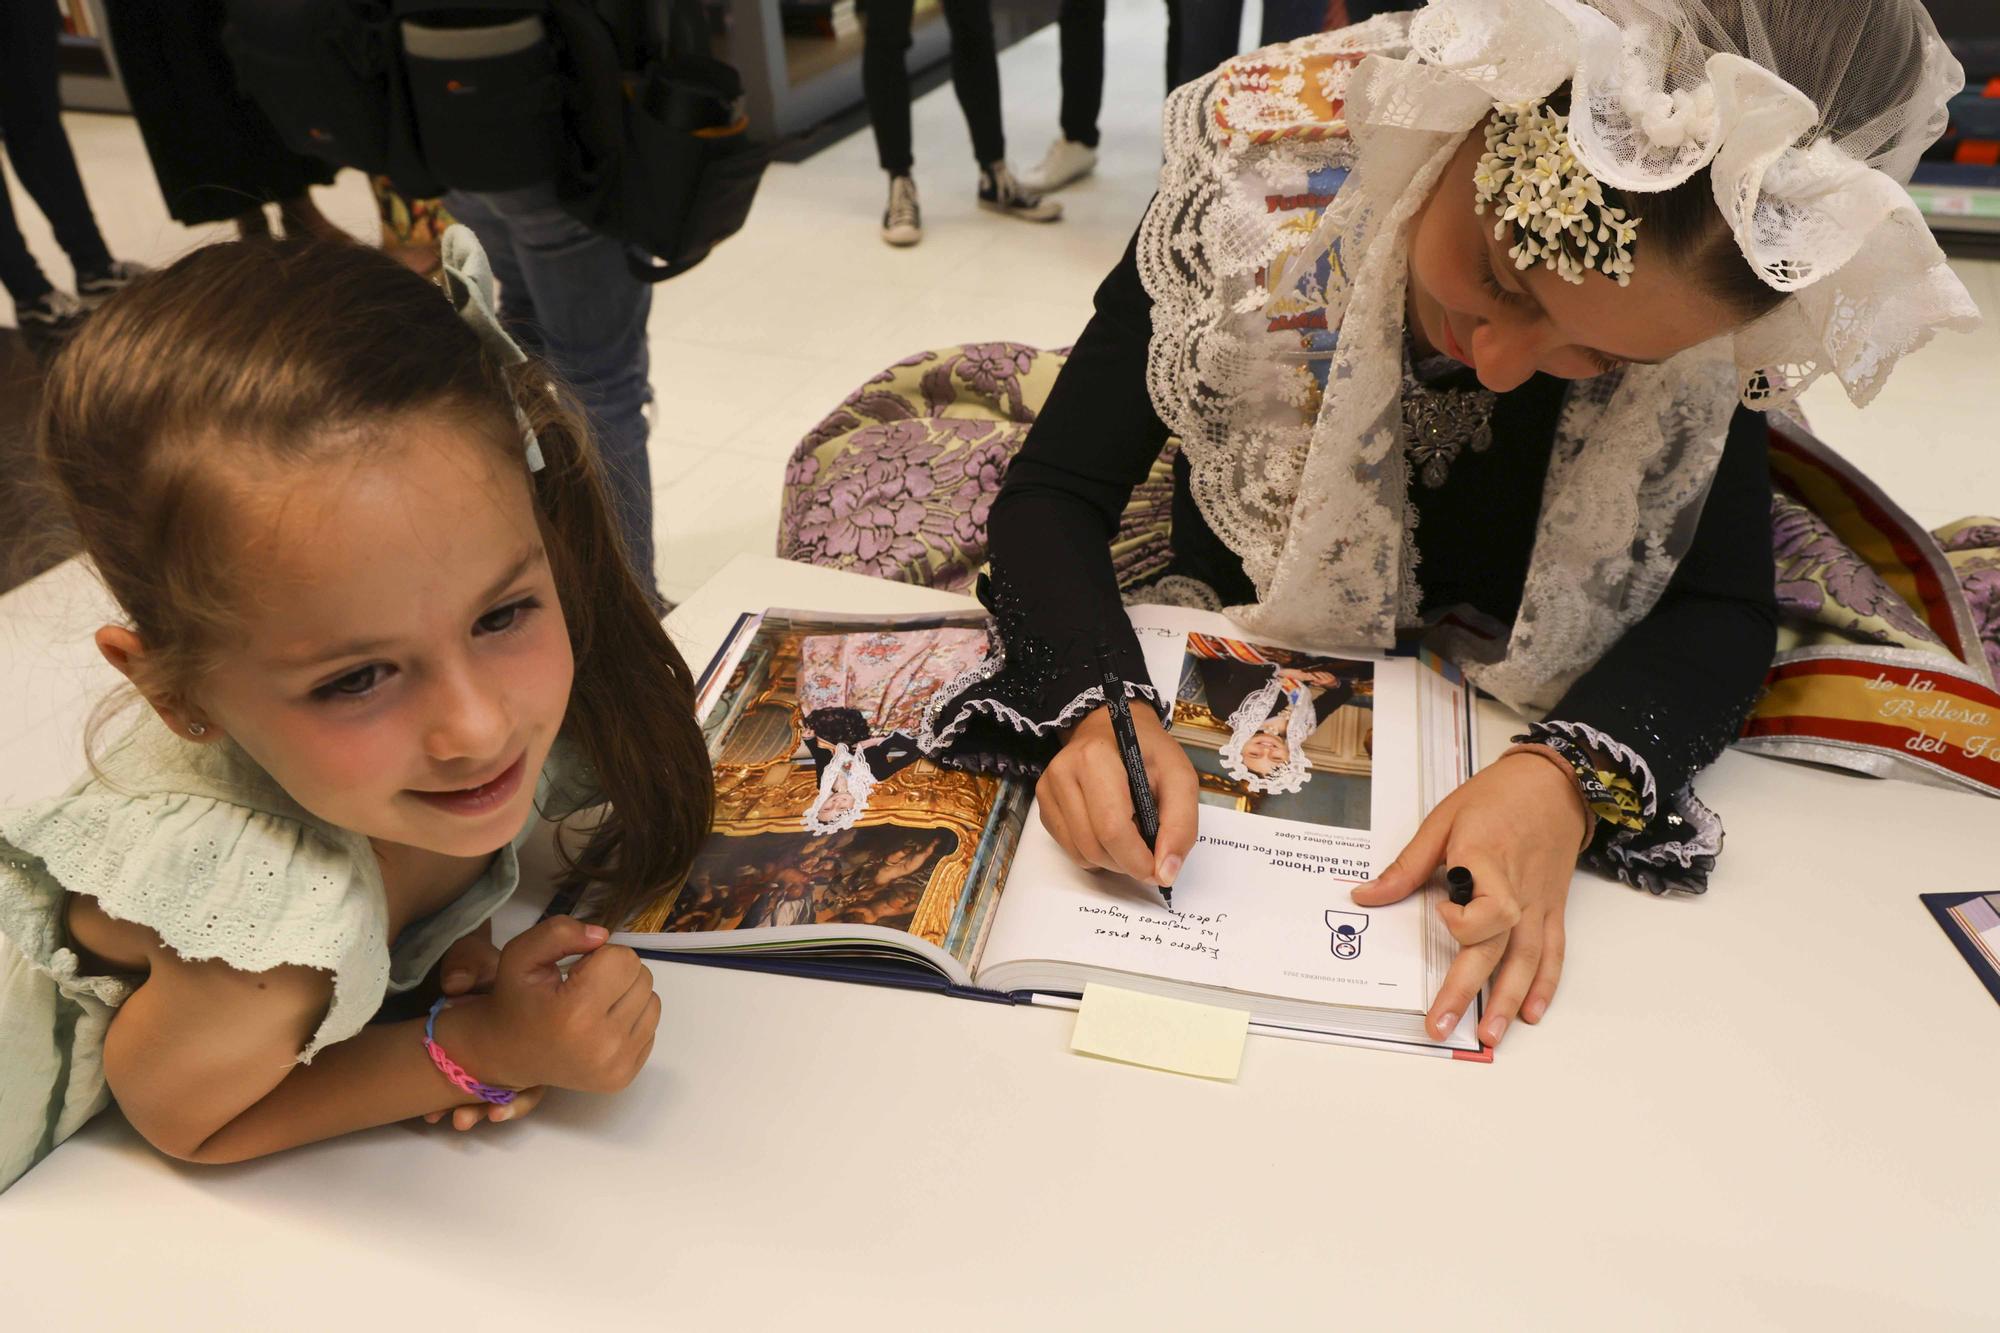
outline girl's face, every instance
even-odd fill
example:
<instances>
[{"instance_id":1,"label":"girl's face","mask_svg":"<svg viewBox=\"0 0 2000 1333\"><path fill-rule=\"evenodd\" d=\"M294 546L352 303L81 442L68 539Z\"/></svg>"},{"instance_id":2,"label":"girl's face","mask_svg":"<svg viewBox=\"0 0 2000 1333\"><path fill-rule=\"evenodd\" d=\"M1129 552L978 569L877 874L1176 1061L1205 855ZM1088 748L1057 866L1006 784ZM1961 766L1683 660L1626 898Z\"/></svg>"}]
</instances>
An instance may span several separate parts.
<instances>
[{"instance_id":1,"label":"girl's face","mask_svg":"<svg viewBox=\"0 0 2000 1333\"><path fill-rule=\"evenodd\" d=\"M531 498L525 461L511 466L489 444L435 416L415 416L398 426L394 443L356 459L307 467L242 485L241 509L263 593L245 611L244 639L202 683L195 702L215 727L235 740L299 803L322 820L381 841L467 858L491 854L518 833L529 816L540 771L565 716L574 669L569 639Z\"/></svg>"},{"instance_id":2,"label":"girl's face","mask_svg":"<svg viewBox=\"0 0 2000 1333\"><path fill-rule=\"evenodd\" d=\"M1630 284L1623 288L1593 269L1578 286L1542 265L1519 271L1506 253L1512 242L1493 238L1494 209L1475 215L1474 169L1484 149L1483 125L1469 133L1413 222L1409 252L1408 319L1418 344L1472 366L1486 389L1505 393L1539 372L1566 379L1590 378L1629 363L1655 363L1733 329L1737 323L1731 312L1648 253L1642 207Z\"/></svg>"}]
</instances>

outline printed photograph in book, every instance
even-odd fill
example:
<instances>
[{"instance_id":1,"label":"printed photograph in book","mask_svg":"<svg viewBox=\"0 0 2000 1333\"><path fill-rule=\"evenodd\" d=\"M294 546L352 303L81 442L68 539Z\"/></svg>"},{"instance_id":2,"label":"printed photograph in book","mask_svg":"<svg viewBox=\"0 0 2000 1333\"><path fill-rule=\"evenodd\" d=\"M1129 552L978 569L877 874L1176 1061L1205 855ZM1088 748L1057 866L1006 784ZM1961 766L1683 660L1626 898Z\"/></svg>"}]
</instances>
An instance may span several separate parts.
<instances>
[{"instance_id":1,"label":"printed photograph in book","mask_svg":"<svg viewBox=\"0 0 2000 1333\"><path fill-rule=\"evenodd\" d=\"M1371 829L1374 665L1369 662L1306 654L1199 633L1187 635L1170 728L1197 770L1202 804L1294 821L1362 831Z\"/></svg>"},{"instance_id":2,"label":"printed photograph in book","mask_svg":"<svg viewBox=\"0 0 2000 1333\"><path fill-rule=\"evenodd\" d=\"M704 723L716 778L715 821L686 881L624 926L631 932L695 933L843 923L898 929L951 950L970 930L971 887L998 884L1010 860L1025 795L995 777L948 770L923 757L916 743L924 707L957 676L983 662L990 648L985 621L976 614L845 625L836 617L799 617L765 614Z\"/></svg>"}]
</instances>

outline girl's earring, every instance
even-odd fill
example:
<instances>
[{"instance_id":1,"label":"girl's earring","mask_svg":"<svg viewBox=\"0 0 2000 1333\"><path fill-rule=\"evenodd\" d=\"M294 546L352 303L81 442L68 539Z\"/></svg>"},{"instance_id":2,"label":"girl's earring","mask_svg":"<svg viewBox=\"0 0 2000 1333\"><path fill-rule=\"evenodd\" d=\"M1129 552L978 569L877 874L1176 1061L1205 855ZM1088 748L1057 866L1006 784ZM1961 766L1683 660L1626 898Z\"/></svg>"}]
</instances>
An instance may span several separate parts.
<instances>
[{"instance_id":1,"label":"girl's earring","mask_svg":"<svg viewBox=\"0 0 2000 1333\"><path fill-rule=\"evenodd\" d=\"M189 722L186 728L190 736L199 738L207 733L207 725L199 722Z\"/></svg>"}]
</instances>

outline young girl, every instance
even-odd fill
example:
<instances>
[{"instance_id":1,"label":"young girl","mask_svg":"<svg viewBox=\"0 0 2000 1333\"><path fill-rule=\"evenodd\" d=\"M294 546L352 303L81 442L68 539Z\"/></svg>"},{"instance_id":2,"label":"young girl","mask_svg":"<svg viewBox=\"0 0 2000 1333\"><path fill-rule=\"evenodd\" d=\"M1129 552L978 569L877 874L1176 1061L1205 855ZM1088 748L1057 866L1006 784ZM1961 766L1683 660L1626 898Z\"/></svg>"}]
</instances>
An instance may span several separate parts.
<instances>
[{"instance_id":1,"label":"young girl","mask_svg":"<svg viewBox=\"0 0 2000 1333\"><path fill-rule=\"evenodd\" d=\"M4 1187L114 1097L133 1126L160 1150L190 1162L234 1162L391 1121L451 1114L457 1127L522 1116L550 1086L609 1093L627 1085L649 1054L660 1009L645 966L596 927L552 917L496 952L485 923L520 880L519 850L538 821L609 803L564 881L602 894L610 914L685 872L710 815L711 788L687 670L627 566L583 420L541 364L524 359L491 319L491 272L462 227L444 247L451 299L392 259L359 247L218 244L138 283L98 314L55 366L43 403L41 448L87 549L127 619L98 631L97 644L150 706L65 796L0 816L0 1187ZM440 965L449 1006L409 1021L370 1024L386 996L420 986Z\"/></svg>"},{"instance_id":2,"label":"young girl","mask_svg":"<svg viewBox=\"0 0 2000 1333\"><path fill-rule=\"evenodd\" d=\"M1330 648L1425 636L1489 692L1543 720L1440 806L1381 878L1354 895L1366 907L1409 896L1444 862L1472 868L1478 896L1441 909L1462 950L1428 1014L1440 1037L1491 983L1478 1035L1497 1044L1513 1019L1540 1020L1562 974L1564 905L1580 849L1601 868L1649 889L1701 890L1721 848L1721 821L1695 797L1690 780L1734 738L1773 657L1776 617L1769 475L1762 418L1827 372L1865 403L1902 355L1978 316L1900 184L1941 128L1962 74L1917 0L1434 0L1413 19L1399 14L1242 57L1169 97L1161 187L990 510L991 592L1007 663L932 712L920 743L967 766L1043 764L1038 805L1051 834L1081 863L1170 884L1197 835L1197 777L1150 709L1137 714L1162 818L1156 848L1137 836L1095 650L1108 625L1127 693L1156 699L1123 616L1110 544L1128 498L1173 435L1180 443L1167 575L1137 598L1224 607L1248 632Z\"/></svg>"}]
</instances>

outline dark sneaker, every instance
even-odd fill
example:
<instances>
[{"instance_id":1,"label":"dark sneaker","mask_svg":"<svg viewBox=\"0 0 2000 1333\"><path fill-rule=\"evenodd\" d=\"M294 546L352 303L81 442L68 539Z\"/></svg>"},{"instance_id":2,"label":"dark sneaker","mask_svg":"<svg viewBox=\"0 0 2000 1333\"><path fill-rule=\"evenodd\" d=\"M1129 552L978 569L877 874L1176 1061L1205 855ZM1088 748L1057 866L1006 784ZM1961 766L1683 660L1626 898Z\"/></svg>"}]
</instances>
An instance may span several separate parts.
<instances>
[{"instance_id":1,"label":"dark sneaker","mask_svg":"<svg viewBox=\"0 0 2000 1333\"><path fill-rule=\"evenodd\" d=\"M33 302L16 303L15 318L19 331L37 357L49 357L82 323L86 313L79 301L67 292L52 290Z\"/></svg>"},{"instance_id":2,"label":"dark sneaker","mask_svg":"<svg viewBox=\"0 0 2000 1333\"><path fill-rule=\"evenodd\" d=\"M1051 222L1061 218L1063 205L1030 192L1015 179L1005 163L1001 162L981 170L978 197L980 207L1027 221Z\"/></svg>"},{"instance_id":3,"label":"dark sneaker","mask_svg":"<svg viewBox=\"0 0 2000 1333\"><path fill-rule=\"evenodd\" d=\"M881 233L883 241L894 246L905 247L917 244L922 238L921 219L916 187L913 178L906 174L891 177L888 204L883 215Z\"/></svg>"},{"instance_id":4,"label":"dark sneaker","mask_svg":"<svg viewBox=\"0 0 2000 1333\"><path fill-rule=\"evenodd\" d=\"M77 274L77 296L82 307L86 311L95 309L149 270L144 266L127 261L113 261L109 268L100 271Z\"/></svg>"}]
</instances>

